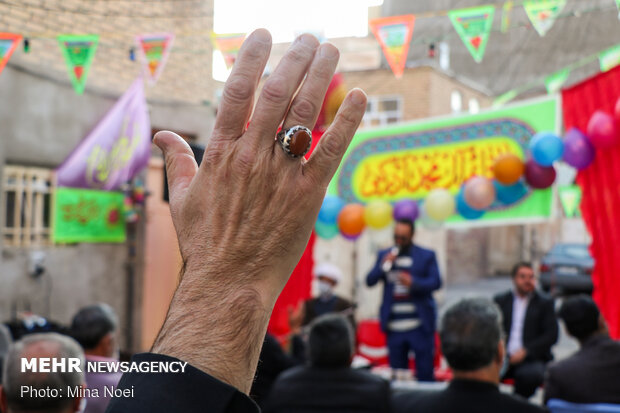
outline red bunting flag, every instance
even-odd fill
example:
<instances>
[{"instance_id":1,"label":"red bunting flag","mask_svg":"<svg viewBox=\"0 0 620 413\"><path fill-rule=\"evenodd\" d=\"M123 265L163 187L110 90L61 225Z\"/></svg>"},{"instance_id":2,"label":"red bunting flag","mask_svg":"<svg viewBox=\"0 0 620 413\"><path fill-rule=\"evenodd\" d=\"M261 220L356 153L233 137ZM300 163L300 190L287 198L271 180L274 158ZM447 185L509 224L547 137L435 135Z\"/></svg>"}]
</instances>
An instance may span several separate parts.
<instances>
[{"instance_id":1,"label":"red bunting flag","mask_svg":"<svg viewBox=\"0 0 620 413\"><path fill-rule=\"evenodd\" d=\"M212 36L214 47L221 52L228 70L231 69L235 61L239 50L245 39L246 35L245 33L221 34L217 34L213 33Z\"/></svg>"},{"instance_id":2,"label":"red bunting flag","mask_svg":"<svg viewBox=\"0 0 620 413\"><path fill-rule=\"evenodd\" d=\"M22 39L21 35L10 33L0 33L0 73L1 73L11 56Z\"/></svg>"},{"instance_id":3,"label":"red bunting flag","mask_svg":"<svg viewBox=\"0 0 620 413\"><path fill-rule=\"evenodd\" d=\"M168 58L174 38L174 34L170 33L157 33L153 34L146 34L137 36L136 40L139 46L140 55L146 77L150 84L155 84L162 72Z\"/></svg>"},{"instance_id":4,"label":"red bunting flag","mask_svg":"<svg viewBox=\"0 0 620 413\"><path fill-rule=\"evenodd\" d=\"M382 48L389 65L397 78L401 77L404 71L409 47L414 27L415 19L415 15L405 15L401 16L396 16L374 19L369 22L370 27L373 33L379 42Z\"/></svg>"}]
</instances>

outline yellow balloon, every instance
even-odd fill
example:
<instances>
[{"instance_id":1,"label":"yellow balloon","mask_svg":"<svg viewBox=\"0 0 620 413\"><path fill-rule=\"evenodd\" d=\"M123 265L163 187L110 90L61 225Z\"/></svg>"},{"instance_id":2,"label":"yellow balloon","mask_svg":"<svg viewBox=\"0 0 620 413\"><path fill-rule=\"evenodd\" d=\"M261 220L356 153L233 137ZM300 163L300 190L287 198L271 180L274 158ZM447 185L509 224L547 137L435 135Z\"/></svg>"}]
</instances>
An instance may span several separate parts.
<instances>
[{"instance_id":1,"label":"yellow balloon","mask_svg":"<svg viewBox=\"0 0 620 413\"><path fill-rule=\"evenodd\" d=\"M364 216L366 223L369 227L376 229L380 229L384 228L390 224L392 220L392 206L388 202L380 200L376 200L369 202L365 208Z\"/></svg>"},{"instance_id":2,"label":"yellow balloon","mask_svg":"<svg viewBox=\"0 0 620 413\"><path fill-rule=\"evenodd\" d=\"M455 210L455 200L453 195L446 189L433 189L426 198L424 203L424 207L428 216L429 217L436 221L443 221L453 215Z\"/></svg>"}]
</instances>

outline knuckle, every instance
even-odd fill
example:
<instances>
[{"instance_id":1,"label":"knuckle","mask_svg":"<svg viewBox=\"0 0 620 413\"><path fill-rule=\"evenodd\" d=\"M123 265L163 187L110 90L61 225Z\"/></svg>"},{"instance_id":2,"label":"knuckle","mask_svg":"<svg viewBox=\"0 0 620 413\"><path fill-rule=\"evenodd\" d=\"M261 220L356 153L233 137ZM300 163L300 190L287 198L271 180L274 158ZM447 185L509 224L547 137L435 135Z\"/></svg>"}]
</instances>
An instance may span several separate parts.
<instances>
[{"instance_id":1,"label":"knuckle","mask_svg":"<svg viewBox=\"0 0 620 413\"><path fill-rule=\"evenodd\" d=\"M309 99L305 98L298 98L294 103L291 108L292 115L296 119L306 120L313 119L315 115L318 111L318 106L314 102Z\"/></svg>"},{"instance_id":2,"label":"knuckle","mask_svg":"<svg viewBox=\"0 0 620 413\"><path fill-rule=\"evenodd\" d=\"M243 103L247 101L252 98L254 92L254 88L252 83L247 78L243 77L235 77L234 79L230 79L225 88L224 87L223 98L230 101L236 103Z\"/></svg>"},{"instance_id":3,"label":"knuckle","mask_svg":"<svg viewBox=\"0 0 620 413\"><path fill-rule=\"evenodd\" d=\"M328 139L323 139L321 143L323 143L323 151L326 157L331 160L338 158L344 153L345 149L345 144L343 140L333 135L328 137Z\"/></svg>"},{"instance_id":4,"label":"knuckle","mask_svg":"<svg viewBox=\"0 0 620 413\"><path fill-rule=\"evenodd\" d=\"M270 102L278 104L284 100L288 98L288 91L286 86L284 82L279 79L275 78L268 79L264 85L262 93L265 99Z\"/></svg>"}]
</instances>

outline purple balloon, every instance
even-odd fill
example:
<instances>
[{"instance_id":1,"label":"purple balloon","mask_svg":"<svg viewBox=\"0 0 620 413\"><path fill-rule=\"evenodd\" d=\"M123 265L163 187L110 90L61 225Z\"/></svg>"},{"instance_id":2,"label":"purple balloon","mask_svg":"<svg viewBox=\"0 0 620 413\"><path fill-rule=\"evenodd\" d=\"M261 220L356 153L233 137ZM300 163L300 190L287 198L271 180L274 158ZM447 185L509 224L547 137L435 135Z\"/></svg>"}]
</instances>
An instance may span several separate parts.
<instances>
[{"instance_id":1,"label":"purple balloon","mask_svg":"<svg viewBox=\"0 0 620 413\"><path fill-rule=\"evenodd\" d=\"M418 218L419 214L419 207L417 202L413 200L402 200L397 202L394 206L393 215L395 220L405 219L409 219L414 221Z\"/></svg>"},{"instance_id":2,"label":"purple balloon","mask_svg":"<svg viewBox=\"0 0 620 413\"><path fill-rule=\"evenodd\" d=\"M551 186L555 180L556 176L556 172L553 166L542 166L538 164L532 159L527 161L525 171L525 177L528 184L532 187L536 189L543 189L547 188Z\"/></svg>"},{"instance_id":3,"label":"purple balloon","mask_svg":"<svg viewBox=\"0 0 620 413\"><path fill-rule=\"evenodd\" d=\"M579 170L585 169L594 160L595 154L595 148L587 137L578 128L571 128L566 134L564 138L564 148L563 161Z\"/></svg>"},{"instance_id":4,"label":"purple balloon","mask_svg":"<svg viewBox=\"0 0 620 413\"><path fill-rule=\"evenodd\" d=\"M350 241L354 241L358 238L360 237L361 233L353 235L348 235L341 232L342 237Z\"/></svg>"}]
</instances>

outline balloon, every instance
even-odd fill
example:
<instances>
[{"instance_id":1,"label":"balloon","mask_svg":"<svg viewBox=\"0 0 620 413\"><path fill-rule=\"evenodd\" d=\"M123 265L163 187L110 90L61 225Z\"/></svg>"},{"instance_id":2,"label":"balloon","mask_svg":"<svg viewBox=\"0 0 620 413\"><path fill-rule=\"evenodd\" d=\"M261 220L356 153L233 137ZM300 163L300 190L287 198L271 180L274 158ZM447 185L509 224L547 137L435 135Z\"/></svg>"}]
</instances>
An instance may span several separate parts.
<instances>
[{"instance_id":1,"label":"balloon","mask_svg":"<svg viewBox=\"0 0 620 413\"><path fill-rule=\"evenodd\" d=\"M433 189L426 198L424 205L428 216L436 221L443 221L448 218L454 213L455 207L455 200L448 190L444 189Z\"/></svg>"},{"instance_id":2,"label":"balloon","mask_svg":"<svg viewBox=\"0 0 620 413\"><path fill-rule=\"evenodd\" d=\"M542 132L535 134L531 141L529 146L534 160L540 165L545 166L551 166L556 160L561 159L564 149L564 145L561 138L550 132Z\"/></svg>"},{"instance_id":3,"label":"balloon","mask_svg":"<svg viewBox=\"0 0 620 413\"><path fill-rule=\"evenodd\" d=\"M375 229L380 229L385 227L389 225L392 220L392 206L388 202L380 200L376 200L370 202L365 208L364 215L365 221L368 226Z\"/></svg>"},{"instance_id":4,"label":"balloon","mask_svg":"<svg viewBox=\"0 0 620 413\"><path fill-rule=\"evenodd\" d=\"M320 238L328 240L333 238L339 233L339 229L337 224L326 224L318 220L317 220L315 224L315 232Z\"/></svg>"},{"instance_id":5,"label":"balloon","mask_svg":"<svg viewBox=\"0 0 620 413\"><path fill-rule=\"evenodd\" d=\"M517 156L510 153L506 153L495 159L492 169L494 175L497 181L505 185L511 185L518 181L523 174L525 168L521 159Z\"/></svg>"},{"instance_id":6,"label":"balloon","mask_svg":"<svg viewBox=\"0 0 620 413\"><path fill-rule=\"evenodd\" d=\"M464 191L460 191L456 198L456 207L459 214L465 218L469 220L477 219L484 215L485 211L483 210L477 210L472 208L466 203L465 198Z\"/></svg>"},{"instance_id":7,"label":"balloon","mask_svg":"<svg viewBox=\"0 0 620 413\"><path fill-rule=\"evenodd\" d=\"M563 160L568 164L579 170L585 169L594 160L595 154L595 148L585 135L578 128L571 128L566 134L564 138L564 148Z\"/></svg>"},{"instance_id":8,"label":"balloon","mask_svg":"<svg viewBox=\"0 0 620 413\"><path fill-rule=\"evenodd\" d=\"M614 110L614 118L616 122L617 126L620 125L620 98L617 99Z\"/></svg>"},{"instance_id":9,"label":"balloon","mask_svg":"<svg viewBox=\"0 0 620 413\"><path fill-rule=\"evenodd\" d=\"M607 149L616 145L620 140L617 135L617 129L613 117L602 111L596 111L591 117L587 126L587 135L593 145L598 149Z\"/></svg>"},{"instance_id":10,"label":"balloon","mask_svg":"<svg viewBox=\"0 0 620 413\"><path fill-rule=\"evenodd\" d=\"M420 210L419 222L421 223L424 228L428 230L435 231L440 229L443 227L443 223L444 222L435 220L429 217L424 206L422 206Z\"/></svg>"},{"instance_id":11,"label":"balloon","mask_svg":"<svg viewBox=\"0 0 620 413\"><path fill-rule=\"evenodd\" d=\"M497 200L503 204L506 205L514 204L521 199L527 194L527 188L523 182L519 181L513 185L507 186L503 185L496 181L493 182L495 187Z\"/></svg>"},{"instance_id":12,"label":"balloon","mask_svg":"<svg viewBox=\"0 0 620 413\"><path fill-rule=\"evenodd\" d=\"M360 237L361 233L353 235L342 234L342 236L346 239L350 241L354 241L358 238Z\"/></svg>"},{"instance_id":13,"label":"balloon","mask_svg":"<svg viewBox=\"0 0 620 413\"><path fill-rule=\"evenodd\" d=\"M320 209L318 216L318 220L325 224L336 224L338 215L342 209L345 205L344 201L338 197L333 195L329 195L324 198L323 204Z\"/></svg>"},{"instance_id":14,"label":"balloon","mask_svg":"<svg viewBox=\"0 0 620 413\"><path fill-rule=\"evenodd\" d=\"M419 214L419 210L418 203L413 200L401 200L395 204L394 209L394 220L404 219L408 219L414 221L418 218Z\"/></svg>"},{"instance_id":15,"label":"balloon","mask_svg":"<svg viewBox=\"0 0 620 413\"><path fill-rule=\"evenodd\" d=\"M338 227L343 235L353 236L358 235L365 229L364 208L361 204L347 204L342 209L338 215Z\"/></svg>"},{"instance_id":16,"label":"balloon","mask_svg":"<svg viewBox=\"0 0 620 413\"><path fill-rule=\"evenodd\" d=\"M553 166L544 167L538 164L531 158L526 164L525 176L528 184L532 187L538 189L543 189L547 188L551 186L555 180L556 176L556 172Z\"/></svg>"},{"instance_id":17,"label":"balloon","mask_svg":"<svg viewBox=\"0 0 620 413\"><path fill-rule=\"evenodd\" d=\"M484 210L491 206L495 199L495 189L491 180L485 177L476 176L470 179L465 183L463 191L464 195L464 199L470 208L477 210Z\"/></svg>"}]
</instances>

